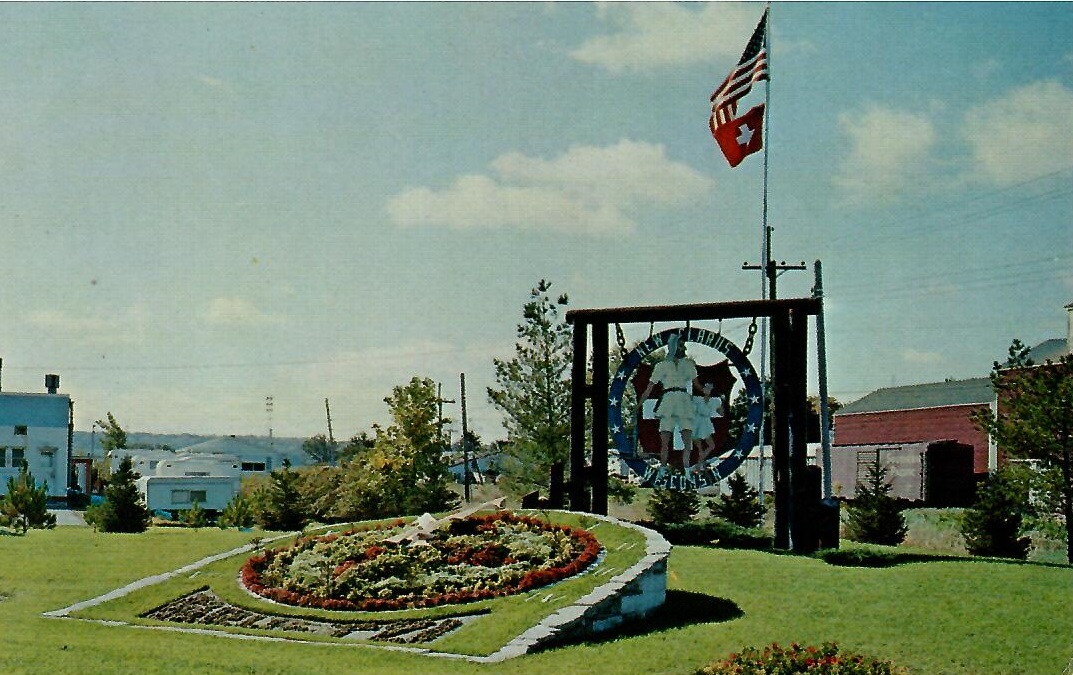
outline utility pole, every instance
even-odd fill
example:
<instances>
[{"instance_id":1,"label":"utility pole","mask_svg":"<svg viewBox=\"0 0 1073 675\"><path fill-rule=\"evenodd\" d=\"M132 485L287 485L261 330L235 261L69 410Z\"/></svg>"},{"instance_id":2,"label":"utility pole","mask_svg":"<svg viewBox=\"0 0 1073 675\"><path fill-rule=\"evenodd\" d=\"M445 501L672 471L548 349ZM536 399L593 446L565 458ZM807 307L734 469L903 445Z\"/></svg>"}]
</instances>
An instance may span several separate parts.
<instances>
[{"instance_id":1,"label":"utility pole","mask_svg":"<svg viewBox=\"0 0 1073 675\"><path fill-rule=\"evenodd\" d=\"M783 261L777 263L771 257L771 227L765 227L762 250L762 263L757 266L744 261L741 269L752 271L758 270L763 271L768 285L762 284L762 299L777 300L777 278L782 272L794 270L806 270L803 260L799 265L790 265ZM764 451L765 443L765 421L768 402L763 399L762 406L764 413L761 417L758 440L760 447L758 487L760 505L764 505L765 493L764 469L765 465ZM767 317L762 318L760 378L761 382L761 396L766 398L768 359L768 348Z\"/></svg>"},{"instance_id":2,"label":"utility pole","mask_svg":"<svg viewBox=\"0 0 1073 675\"><path fill-rule=\"evenodd\" d=\"M464 497L466 502L469 503L471 499L470 490L469 453L468 423L467 418L466 393L465 374L461 373L460 378L462 429L463 471Z\"/></svg>"},{"instance_id":3,"label":"utility pole","mask_svg":"<svg viewBox=\"0 0 1073 675\"><path fill-rule=\"evenodd\" d=\"M822 276L821 260L816 260L814 264L815 285L813 289L813 297L819 301L819 308L817 316L817 355L820 407L820 423L823 481L823 499L831 499L833 488L832 482L830 420L827 379Z\"/></svg>"},{"instance_id":4,"label":"utility pole","mask_svg":"<svg viewBox=\"0 0 1073 675\"><path fill-rule=\"evenodd\" d=\"M443 404L448 403L455 404L455 400L444 399L442 395L442 383L437 383L437 397L436 402L438 406L438 426L441 442L443 444L444 436L443 428L444 424L443 411ZM450 443L448 442L444 450L449 450Z\"/></svg>"}]
</instances>

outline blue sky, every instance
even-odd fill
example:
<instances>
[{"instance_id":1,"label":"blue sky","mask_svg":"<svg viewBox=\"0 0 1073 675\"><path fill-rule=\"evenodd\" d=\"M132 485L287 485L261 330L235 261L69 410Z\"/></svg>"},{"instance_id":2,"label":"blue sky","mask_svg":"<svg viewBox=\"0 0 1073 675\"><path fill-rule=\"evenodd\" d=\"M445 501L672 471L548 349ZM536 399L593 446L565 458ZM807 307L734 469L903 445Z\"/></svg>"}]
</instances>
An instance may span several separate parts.
<instances>
[{"instance_id":1,"label":"blue sky","mask_svg":"<svg viewBox=\"0 0 1073 675\"><path fill-rule=\"evenodd\" d=\"M528 290L545 277L578 308L739 300L759 296L760 278L740 265L760 259L762 154L730 170L710 137L708 96L737 60L763 9L763 4L276 3L2 3L0 12L0 217L4 244L0 336L4 391L42 391L45 372L55 372L74 399L79 430L111 410L126 429L148 431L306 436L325 432L324 399L330 398L335 434L345 438L387 418L383 397L415 374L443 381L445 397L458 399L458 373L466 372L471 426L487 440L504 436L483 391L493 382L492 358L509 356ZM984 375L1015 336L1030 344L1064 335L1073 284L1073 4L1068 3L775 3L772 14L769 144L769 216L776 258L810 266L780 277L780 297L808 295L813 260L823 260L831 394L849 402L879 387ZM746 326L727 324L725 334L742 342ZM647 338L648 326L630 326L627 338Z\"/></svg>"}]
</instances>

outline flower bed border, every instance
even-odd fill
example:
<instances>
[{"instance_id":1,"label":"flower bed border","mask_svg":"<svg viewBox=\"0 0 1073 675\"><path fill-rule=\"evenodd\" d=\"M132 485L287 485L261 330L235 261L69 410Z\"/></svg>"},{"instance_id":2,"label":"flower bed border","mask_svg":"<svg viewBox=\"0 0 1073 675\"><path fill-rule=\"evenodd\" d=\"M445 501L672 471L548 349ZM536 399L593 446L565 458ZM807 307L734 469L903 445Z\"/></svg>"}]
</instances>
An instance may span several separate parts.
<instances>
[{"instance_id":1,"label":"flower bed border","mask_svg":"<svg viewBox=\"0 0 1073 675\"><path fill-rule=\"evenodd\" d=\"M480 526L499 521L518 523L548 531L560 531L583 544L582 552L567 564L556 567L529 570L517 583L499 588L452 592L428 597L399 599L370 598L359 601L299 593L276 587L264 586L261 573L276 554L290 548L334 541L338 538L371 531L394 528L406 524L403 520L361 528L353 528L342 533L300 538L286 546L266 550L263 554L250 557L242 567L240 577L242 585L251 592L261 597L287 605L316 608L333 611L382 611L434 607L449 604L458 604L512 595L551 584L578 574L597 560L601 547L596 537L584 529L550 523L539 518L507 512L469 516L464 521L476 521Z\"/></svg>"}]
</instances>

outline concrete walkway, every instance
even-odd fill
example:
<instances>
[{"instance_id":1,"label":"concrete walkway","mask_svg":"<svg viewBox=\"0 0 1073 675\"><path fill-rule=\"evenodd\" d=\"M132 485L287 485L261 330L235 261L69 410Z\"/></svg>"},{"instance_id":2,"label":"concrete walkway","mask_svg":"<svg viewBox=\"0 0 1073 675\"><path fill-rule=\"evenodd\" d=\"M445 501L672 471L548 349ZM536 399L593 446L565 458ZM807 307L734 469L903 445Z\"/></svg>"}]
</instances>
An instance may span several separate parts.
<instances>
[{"instance_id":1,"label":"concrete walkway","mask_svg":"<svg viewBox=\"0 0 1073 675\"><path fill-rule=\"evenodd\" d=\"M57 523L58 526L87 526L82 512L69 509L49 509L48 512L56 515Z\"/></svg>"}]
</instances>

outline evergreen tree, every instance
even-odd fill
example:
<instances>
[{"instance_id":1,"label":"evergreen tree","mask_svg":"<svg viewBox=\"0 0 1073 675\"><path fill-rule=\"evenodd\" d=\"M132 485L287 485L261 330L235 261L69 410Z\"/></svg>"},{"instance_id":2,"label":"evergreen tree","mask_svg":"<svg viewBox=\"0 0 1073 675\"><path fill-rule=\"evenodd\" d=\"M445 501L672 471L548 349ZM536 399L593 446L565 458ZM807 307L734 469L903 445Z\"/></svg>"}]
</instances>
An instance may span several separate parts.
<instances>
[{"instance_id":1,"label":"evergreen tree","mask_svg":"<svg viewBox=\"0 0 1073 675\"><path fill-rule=\"evenodd\" d=\"M255 499L257 506L256 510L258 522L264 529L286 531L302 529L308 522L299 485L300 478L298 473L291 469L290 461L285 459L282 468L271 472L269 483L257 490Z\"/></svg>"},{"instance_id":2,"label":"evergreen tree","mask_svg":"<svg viewBox=\"0 0 1073 675\"><path fill-rule=\"evenodd\" d=\"M877 461L868 467L866 482L856 484L856 496L848 508L848 535L850 539L860 542L895 546L904 540L908 530L905 519L895 498L891 496L892 486L887 480L887 467L881 464L877 457Z\"/></svg>"},{"instance_id":3,"label":"evergreen tree","mask_svg":"<svg viewBox=\"0 0 1073 675\"><path fill-rule=\"evenodd\" d=\"M108 412L106 416L108 421L99 420L95 423L101 428L103 433L101 440L101 445L105 455L117 449L122 449L127 447L127 434L118 423L112 413Z\"/></svg>"},{"instance_id":4,"label":"evergreen tree","mask_svg":"<svg viewBox=\"0 0 1073 675\"><path fill-rule=\"evenodd\" d=\"M89 507L86 512L86 520L95 527L106 532L137 533L146 531L150 522L150 513L144 504L135 482L140 476L133 468L133 462L130 457L123 457L118 468L112 475L104 494L105 500L102 504Z\"/></svg>"},{"instance_id":5,"label":"evergreen tree","mask_svg":"<svg viewBox=\"0 0 1073 675\"><path fill-rule=\"evenodd\" d=\"M658 525L679 524L691 521L700 511L700 499L695 491L655 488L652 492L646 508L648 513L654 522Z\"/></svg>"},{"instance_id":6,"label":"evergreen tree","mask_svg":"<svg viewBox=\"0 0 1073 675\"><path fill-rule=\"evenodd\" d=\"M47 512L48 487L46 483L37 487L35 480L24 462L20 467L17 475L9 477L7 483L7 492L0 501L0 524L11 526L25 534L29 528L42 529L53 529L56 524L56 515Z\"/></svg>"},{"instance_id":7,"label":"evergreen tree","mask_svg":"<svg viewBox=\"0 0 1073 675\"><path fill-rule=\"evenodd\" d=\"M317 434L305 440L302 445L302 451L318 464L334 465L339 460L339 454L338 445L330 440L323 434Z\"/></svg>"},{"instance_id":8,"label":"evergreen tree","mask_svg":"<svg viewBox=\"0 0 1073 675\"><path fill-rule=\"evenodd\" d=\"M990 474L978 493L974 506L964 512L961 530L966 542L966 549L974 555L1014 558L1024 560L1027 556L1030 545L1030 538L1022 535L1024 521L1034 513L1029 500L1029 477L1021 467L1004 467Z\"/></svg>"},{"instance_id":9,"label":"evergreen tree","mask_svg":"<svg viewBox=\"0 0 1073 675\"><path fill-rule=\"evenodd\" d=\"M559 315L560 309L569 303L565 293L554 300L550 294L551 284L542 280L533 290L523 310L524 323L518 325L514 357L509 360L494 359L497 388L489 387L487 391L491 403L504 414L504 425L507 431L506 455L500 464L501 476L506 489L516 495L549 485L549 477L553 471L561 476L569 454L570 415L570 373L572 357L572 341L570 328Z\"/></svg>"},{"instance_id":10,"label":"evergreen tree","mask_svg":"<svg viewBox=\"0 0 1073 675\"><path fill-rule=\"evenodd\" d=\"M729 494L721 494L718 499L709 502L709 510L714 517L720 518L736 525L747 528L759 527L763 522L766 509L759 501L759 492L750 486L743 475L735 473L728 478L727 483Z\"/></svg>"}]
</instances>

